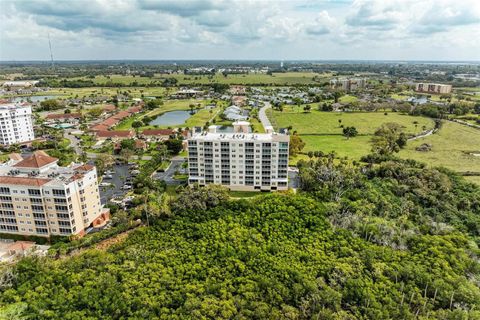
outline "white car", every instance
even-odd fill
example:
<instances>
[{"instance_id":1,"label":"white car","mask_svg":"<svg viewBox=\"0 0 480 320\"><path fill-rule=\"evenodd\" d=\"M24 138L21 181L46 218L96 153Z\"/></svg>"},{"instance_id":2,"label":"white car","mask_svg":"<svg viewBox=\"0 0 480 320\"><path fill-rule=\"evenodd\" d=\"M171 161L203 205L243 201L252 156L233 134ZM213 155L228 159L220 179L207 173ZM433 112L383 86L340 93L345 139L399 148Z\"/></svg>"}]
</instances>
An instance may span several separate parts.
<instances>
[{"instance_id":1,"label":"white car","mask_svg":"<svg viewBox=\"0 0 480 320\"><path fill-rule=\"evenodd\" d=\"M104 182L103 182L98 185L101 187L108 187L114 185L112 183Z\"/></svg>"},{"instance_id":2,"label":"white car","mask_svg":"<svg viewBox=\"0 0 480 320\"><path fill-rule=\"evenodd\" d=\"M113 179L113 176L110 174L106 174L102 177L105 179Z\"/></svg>"},{"instance_id":3,"label":"white car","mask_svg":"<svg viewBox=\"0 0 480 320\"><path fill-rule=\"evenodd\" d=\"M121 188L124 190L128 190L132 189L132 186L130 185L125 185Z\"/></svg>"}]
</instances>

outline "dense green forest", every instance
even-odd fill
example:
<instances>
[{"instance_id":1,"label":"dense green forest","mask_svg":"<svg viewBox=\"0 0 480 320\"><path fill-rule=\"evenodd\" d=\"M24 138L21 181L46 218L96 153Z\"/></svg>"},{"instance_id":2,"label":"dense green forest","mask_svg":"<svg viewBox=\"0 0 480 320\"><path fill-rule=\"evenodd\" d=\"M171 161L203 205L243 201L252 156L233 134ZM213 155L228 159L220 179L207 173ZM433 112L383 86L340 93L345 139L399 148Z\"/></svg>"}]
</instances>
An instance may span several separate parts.
<instances>
[{"instance_id":1,"label":"dense green forest","mask_svg":"<svg viewBox=\"0 0 480 320\"><path fill-rule=\"evenodd\" d=\"M356 165L324 156L299 164L303 192L265 195L246 200L229 200L224 190L217 188L198 188L184 190L172 204L169 214L152 217L152 226L136 228L123 242L113 245L105 251L90 249L69 258L27 258L18 263L10 274L10 281L3 281L0 298L0 317L15 319L247 319L480 319L480 267L478 258L480 239L480 188L443 169L429 169L413 161L391 160L373 165Z\"/></svg>"}]
</instances>

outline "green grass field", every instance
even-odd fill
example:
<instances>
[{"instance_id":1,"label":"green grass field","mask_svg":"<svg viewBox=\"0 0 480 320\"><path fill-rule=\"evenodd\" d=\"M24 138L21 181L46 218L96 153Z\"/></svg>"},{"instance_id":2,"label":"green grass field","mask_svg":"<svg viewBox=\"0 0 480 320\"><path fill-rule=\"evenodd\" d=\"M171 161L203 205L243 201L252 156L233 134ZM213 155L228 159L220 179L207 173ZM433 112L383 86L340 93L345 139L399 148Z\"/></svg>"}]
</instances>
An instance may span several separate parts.
<instances>
[{"instance_id":1,"label":"green grass field","mask_svg":"<svg viewBox=\"0 0 480 320\"><path fill-rule=\"evenodd\" d=\"M287 127L292 125L306 144L304 152L319 150L325 152L335 151L338 156L356 160L369 153L371 149L370 140L376 128L386 122L395 122L401 124L406 132L412 134L421 132L422 125L432 129L434 123L430 118L416 117L389 112L386 116L382 112L370 113L339 113L312 111L311 113L291 112L292 108L287 108L285 112L273 111L273 118L278 127ZM442 166L458 172L480 172L480 157L471 154L480 154L480 130L450 122L445 122L437 133L424 138L408 142L406 148L399 153L400 157L413 159L427 164L431 166ZM339 119L344 126L355 126L359 132L359 136L349 139L342 136ZM429 152L416 151L415 148L424 143L430 143L433 149ZM470 181L480 184L480 176L466 177ZM305 156L300 155L291 159L291 165ZM414 121L418 122L416 127Z\"/></svg>"},{"instance_id":2,"label":"green grass field","mask_svg":"<svg viewBox=\"0 0 480 320\"><path fill-rule=\"evenodd\" d=\"M353 126L357 128L359 135L372 135L376 129L384 123L391 122L395 122L403 126L405 131L410 134L418 133L422 131L422 125L428 128L432 128L434 124L431 119L423 117L417 117L391 112L386 115L382 112L353 112L349 113L333 112L323 112L314 110L308 113L300 112L291 112L293 107L286 107L283 112L273 111L273 115L276 126L281 128L290 126L301 135L342 135L342 129L339 125L348 126ZM417 127L413 122L418 122ZM294 108L300 111L302 108Z\"/></svg>"},{"instance_id":3,"label":"green grass field","mask_svg":"<svg viewBox=\"0 0 480 320\"><path fill-rule=\"evenodd\" d=\"M340 97L338 101L341 103L350 103L357 102L358 100L358 98L354 96L349 95L345 95L341 97Z\"/></svg>"},{"instance_id":4,"label":"green grass field","mask_svg":"<svg viewBox=\"0 0 480 320\"><path fill-rule=\"evenodd\" d=\"M239 84L254 84L283 85L306 84L312 84L327 81L331 76L331 74L323 74L307 72L288 72L284 73L275 73L271 75L263 74L230 74L225 77L221 74L209 75L195 75L173 74L156 74L153 78L118 75L110 75L108 78L104 76L97 76L93 79L81 78L85 80L92 80L97 84L105 84L109 82L127 84L137 82L139 86L154 83L161 83L165 79L174 78L178 81L177 85L188 84L205 84L214 83Z\"/></svg>"},{"instance_id":5,"label":"green grass field","mask_svg":"<svg viewBox=\"0 0 480 320\"><path fill-rule=\"evenodd\" d=\"M128 92L131 96L135 98L148 97L159 97L163 96L167 93L173 93L175 89L167 89L163 87L130 87L120 88L98 87L88 87L84 88L54 88L48 91L44 92L37 92L32 95L48 95L59 96L60 99L75 98L80 98L92 96L105 96L110 97L117 94L119 92Z\"/></svg>"},{"instance_id":6,"label":"green grass field","mask_svg":"<svg viewBox=\"0 0 480 320\"><path fill-rule=\"evenodd\" d=\"M221 109L220 107L217 107L209 110L203 109L199 111L193 115L188 119L186 121L182 126L190 127L190 128L195 126L200 127L202 127L216 115Z\"/></svg>"},{"instance_id":7,"label":"green grass field","mask_svg":"<svg viewBox=\"0 0 480 320\"><path fill-rule=\"evenodd\" d=\"M285 108L283 112L273 111L273 117L271 112L269 117L277 128L292 126L294 131L297 131L306 145L303 151L306 152L319 150L325 152L335 151L338 156L357 160L369 153L371 149L370 140L375 130L384 123L391 122L398 123L404 127L405 132L412 134L421 133L423 125L428 129L433 128L434 123L431 119L423 117L416 117L390 112L386 115L382 112L364 112L342 113L313 111L309 113L304 113L302 107L296 107L290 106ZM357 137L347 139L342 134L342 129L340 125L356 127L359 133ZM303 157L299 156L291 159L291 165ZM417 121L417 125L413 124Z\"/></svg>"},{"instance_id":8,"label":"green grass field","mask_svg":"<svg viewBox=\"0 0 480 320\"><path fill-rule=\"evenodd\" d=\"M480 154L480 130L455 123L449 122L445 122L440 130L435 134L424 138L409 142L406 148L398 154L404 158L411 158L428 164L432 166L442 166L458 172L465 172L467 171L480 172L480 156L475 156L471 153ZM428 152L419 152L414 149L424 143L428 143L432 145L432 151ZM471 180L479 180L479 177L472 177Z\"/></svg>"}]
</instances>

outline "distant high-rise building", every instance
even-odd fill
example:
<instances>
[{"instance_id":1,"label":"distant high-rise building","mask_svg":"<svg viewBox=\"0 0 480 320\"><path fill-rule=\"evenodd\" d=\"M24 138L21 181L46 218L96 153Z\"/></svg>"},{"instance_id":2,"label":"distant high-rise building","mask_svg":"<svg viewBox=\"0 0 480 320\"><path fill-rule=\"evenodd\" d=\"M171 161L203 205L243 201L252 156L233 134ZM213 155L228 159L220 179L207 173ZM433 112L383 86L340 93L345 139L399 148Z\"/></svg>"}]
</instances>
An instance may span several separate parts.
<instances>
[{"instance_id":1,"label":"distant high-rise building","mask_svg":"<svg viewBox=\"0 0 480 320\"><path fill-rule=\"evenodd\" d=\"M350 91L355 90L359 88L364 88L366 84L366 79L364 78L354 78L350 79L333 79L330 81L330 85L332 88L341 89L346 91Z\"/></svg>"},{"instance_id":2,"label":"distant high-rise building","mask_svg":"<svg viewBox=\"0 0 480 320\"><path fill-rule=\"evenodd\" d=\"M432 93L441 94L450 94L452 91L452 85L439 84L433 83L417 83L416 86L415 91L420 92Z\"/></svg>"},{"instance_id":3,"label":"distant high-rise building","mask_svg":"<svg viewBox=\"0 0 480 320\"><path fill-rule=\"evenodd\" d=\"M7 145L22 143L34 140L34 136L32 116L32 110L30 104L18 104L8 103L6 104L0 104L0 144Z\"/></svg>"},{"instance_id":4,"label":"distant high-rise building","mask_svg":"<svg viewBox=\"0 0 480 320\"><path fill-rule=\"evenodd\" d=\"M232 190L254 191L267 190L288 190L288 175L289 143L290 139L288 135L275 133L271 127L267 129L267 133L250 133L249 122L243 121L234 122L234 132L228 133L217 132L216 126L211 126L208 131L193 135L188 141L188 158L189 184L199 183L199 185L216 184L223 185Z\"/></svg>"}]
</instances>

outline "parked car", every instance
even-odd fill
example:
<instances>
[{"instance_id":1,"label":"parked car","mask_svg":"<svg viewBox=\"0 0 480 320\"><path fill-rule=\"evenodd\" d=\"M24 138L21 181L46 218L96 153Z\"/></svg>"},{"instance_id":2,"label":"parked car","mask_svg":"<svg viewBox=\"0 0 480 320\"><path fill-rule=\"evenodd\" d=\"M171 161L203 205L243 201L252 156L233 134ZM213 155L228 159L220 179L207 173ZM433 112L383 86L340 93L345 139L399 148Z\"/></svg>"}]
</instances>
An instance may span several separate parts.
<instances>
[{"instance_id":1,"label":"parked car","mask_svg":"<svg viewBox=\"0 0 480 320\"><path fill-rule=\"evenodd\" d=\"M109 187L113 185L112 183L104 182L103 182L98 185L101 187Z\"/></svg>"},{"instance_id":2,"label":"parked car","mask_svg":"<svg viewBox=\"0 0 480 320\"><path fill-rule=\"evenodd\" d=\"M124 190L128 190L132 189L132 186L130 185L125 184L122 188Z\"/></svg>"},{"instance_id":3,"label":"parked car","mask_svg":"<svg viewBox=\"0 0 480 320\"><path fill-rule=\"evenodd\" d=\"M106 174L102 177L105 179L113 179L113 176L110 174Z\"/></svg>"}]
</instances>

